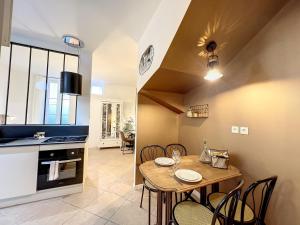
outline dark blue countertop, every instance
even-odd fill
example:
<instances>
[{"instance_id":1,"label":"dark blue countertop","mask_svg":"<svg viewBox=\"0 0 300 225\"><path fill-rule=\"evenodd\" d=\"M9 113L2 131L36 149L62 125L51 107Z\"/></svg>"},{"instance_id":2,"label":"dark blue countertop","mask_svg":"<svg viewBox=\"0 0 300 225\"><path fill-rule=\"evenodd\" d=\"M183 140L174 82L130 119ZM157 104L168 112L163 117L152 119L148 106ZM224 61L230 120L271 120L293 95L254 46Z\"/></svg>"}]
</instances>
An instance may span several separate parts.
<instances>
[{"instance_id":1,"label":"dark blue countertop","mask_svg":"<svg viewBox=\"0 0 300 225\"><path fill-rule=\"evenodd\" d=\"M75 141L57 142L44 142L53 137L47 137L39 139L33 138L32 137L26 138L19 138L21 139L11 138L12 139L7 138L1 139L0 137L0 148L7 147L14 147L29 146L40 145L44 145L63 144L68 144L81 143L85 143L87 138L87 135L84 141ZM2 141L7 142L5 141L10 141L7 143L1 143Z\"/></svg>"}]
</instances>

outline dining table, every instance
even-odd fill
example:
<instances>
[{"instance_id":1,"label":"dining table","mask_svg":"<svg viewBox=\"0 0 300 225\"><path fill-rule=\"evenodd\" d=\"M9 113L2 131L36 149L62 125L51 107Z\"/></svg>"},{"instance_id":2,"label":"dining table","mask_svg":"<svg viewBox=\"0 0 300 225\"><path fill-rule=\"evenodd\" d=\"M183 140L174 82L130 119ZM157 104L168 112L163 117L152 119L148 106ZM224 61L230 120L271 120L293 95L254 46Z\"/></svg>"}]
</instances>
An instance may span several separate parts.
<instances>
[{"instance_id":1,"label":"dining table","mask_svg":"<svg viewBox=\"0 0 300 225\"><path fill-rule=\"evenodd\" d=\"M165 219L165 224L168 225L172 219L172 193L188 193L195 189L200 191L200 203L206 206L207 186L212 185L212 192L219 192L219 183L227 180L239 177L242 175L237 167L236 169L233 165L229 165L227 169L221 169L212 167L211 165L200 162L200 158L199 155L190 155L181 157L180 163L176 165L176 169L189 169L197 172L202 175L202 180L198 182L193 183L189 182L185 182L177 178L174 173L174 168L170 167L162 166L157 165L154 161L148 161L143 163L138 167L143 177L157 189L157 225L163 225L163 216ZM163 212L163 202L165 202L165 212Z\"/></svg>"}]
</instances>

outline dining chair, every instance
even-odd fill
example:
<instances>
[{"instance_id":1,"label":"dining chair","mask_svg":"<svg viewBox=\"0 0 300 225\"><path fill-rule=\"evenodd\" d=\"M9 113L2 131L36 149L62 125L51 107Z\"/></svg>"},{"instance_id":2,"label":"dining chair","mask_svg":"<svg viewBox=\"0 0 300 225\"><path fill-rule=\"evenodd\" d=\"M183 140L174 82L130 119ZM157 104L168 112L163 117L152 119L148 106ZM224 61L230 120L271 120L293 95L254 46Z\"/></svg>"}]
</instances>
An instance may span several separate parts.
<instances>
[{"instance_id":1,"label":"dining chair","mask_svg":"<svg viewBox=\"0 0 300 225\"><path fill-rule=\"evenodd\" d=\"M134 151L134 139L130 139L125 137L125 135L123 131L118 132L120 133L121 141L122 141L121 146L121 150L124 155L124 152L126 149Z\"/></svg>"},{"instance_id":2,"label":"dining chair","mask_svg":"<svg viewBox=\"0 0 300 225\"><path fill-rule=\"evenodd\" d=\"M231 191L226 195L223 198L219 203L214 212L205 206L199 203L188 200L185 200L176 204L173 209L173 221L171 221L177 225L219 225L223 224L228 225L234 225L234 215L235 215L242 188L244 182L242 179L239 184ZM226 217L224 218L220 217L220 213L224 207L227 209L225 213ZM223 222L222 224L221 219Z\"/></svg>"},{"instance_id":3,"label":"dining chair","mask_svg":"<svg viewBox=\"0 0 300 225\"><path fill-rule=\"evenodd\" d=\"M187 156L187 151L185 147L186 146L184 146L181 144L176 143L174 144L168 144L165 148L167 158L168 157L172 158L172 153L174 150L178 150L182 156Z\"/></svg>"},{"instance_id":4,"label":"dining chair","mask_svg":"<svg viewBox=\"0 0 300 225\"><path fill-rule=\"evenodd\" d=\"M236 224L250 224L248 225L254 224L265 225L264 221L271 196L275 186L277 180L277 176L273 176L268 178L256 181L247 188L243 195L242 199L238 203L236 214L234 218ZM217 193L212 193L208 195L208 203L211 208L215 209L218 204L221 200L226 194L225 193L215 192ZM224 214L221 215L224 217ZM250 198L250 202L248 201ZM250 203L252 206L251 208Z\"/></svg>"},{"instance_id":5,"label":"dining chair","mask_svg":"<svg viewBox=\"0 0 300 225\"><path fill-rule=\"evenodd\" d=\"M141 163L143 163L147 161L155 160L158 157L162 157L166 156L166 154L165 150L162 146L158 145L150 145L142 148L142 149L140 152L140 157ZM143 185L141 199L140 204L140 208L142 208L144 192L145 187L147 189L149 194L148 203L149 210L148 211L148 224L150 225L151 223L151 192L158 192L158 190L149 182L145 179L143 177Z\"/></svg>"}]
</instances>

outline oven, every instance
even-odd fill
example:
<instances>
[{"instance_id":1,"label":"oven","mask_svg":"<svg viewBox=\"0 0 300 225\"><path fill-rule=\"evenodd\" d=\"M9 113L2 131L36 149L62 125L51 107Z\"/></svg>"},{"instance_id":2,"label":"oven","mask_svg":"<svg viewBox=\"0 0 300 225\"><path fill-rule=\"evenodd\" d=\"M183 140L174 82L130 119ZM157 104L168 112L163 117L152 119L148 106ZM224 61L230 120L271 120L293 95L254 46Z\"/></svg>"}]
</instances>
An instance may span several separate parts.
<instances>
[{"instance_id":1,"label":"oven","mask_svg":"<svg viewBox=\"0 0 300 225\"><path fill-rule=\"evenodd\" d=\"M55 188L70 185L83 183L84 156L84 148L77 148L63 149L56 148L49 150L45 149L45 150L39 152L38 174L37 183L37 190L42 190L51 188Z\"/></svg>"}]
</instances>

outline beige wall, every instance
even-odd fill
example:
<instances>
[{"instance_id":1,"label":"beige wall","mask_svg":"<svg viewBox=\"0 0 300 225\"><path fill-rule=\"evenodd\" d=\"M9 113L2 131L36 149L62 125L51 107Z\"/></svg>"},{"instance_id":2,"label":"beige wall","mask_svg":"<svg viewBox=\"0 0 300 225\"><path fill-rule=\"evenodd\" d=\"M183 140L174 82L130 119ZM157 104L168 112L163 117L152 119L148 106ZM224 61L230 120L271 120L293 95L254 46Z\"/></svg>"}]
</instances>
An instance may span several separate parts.
<instances>
[{"instance_id":1,"label":"beige wall","mask_svg":"<svg viewBox=\"0 0 300 225\"><path fill-rule=\"evenodd\" d=\"M184 115L180 115L180 127L179 140L189 149L190 153L199 153L202 146L203 139L207 139L210 147L221 148L228 148L232 156L232 163L240 168L247 178L253 180L276 174L279 178L271 203L269 210L268 224L275 225L295 225L300 223L300 162L299 140L300 117L300 1L292 1L251 41L229 65L224 72L225 77L221 80L214 83L209 83L190 92L185 96L185 105L209 103L209 119L187 119ZM231 125L249 126L249 136L231 134Z\"/></svg>"},{"instance_id":2,"label":"beige wall","mask_svg":"<svg viewBox=\"0 0 300 225\"><path fill-rule=\"evenodd\" d=\"M136 183L141 183L141 176L138 171L138 166L140 163L139 153L142 147L149 145L156 144L160 145L164 147L168 144L178 142L179 122L179 116L175 113L164 107L158 104L146 97L139 95L138 97L137 120L137 144L136 148L137 154L136 153L137 160L136 162L137 166L137 170Z\"/></svg>"}]
</instances>

